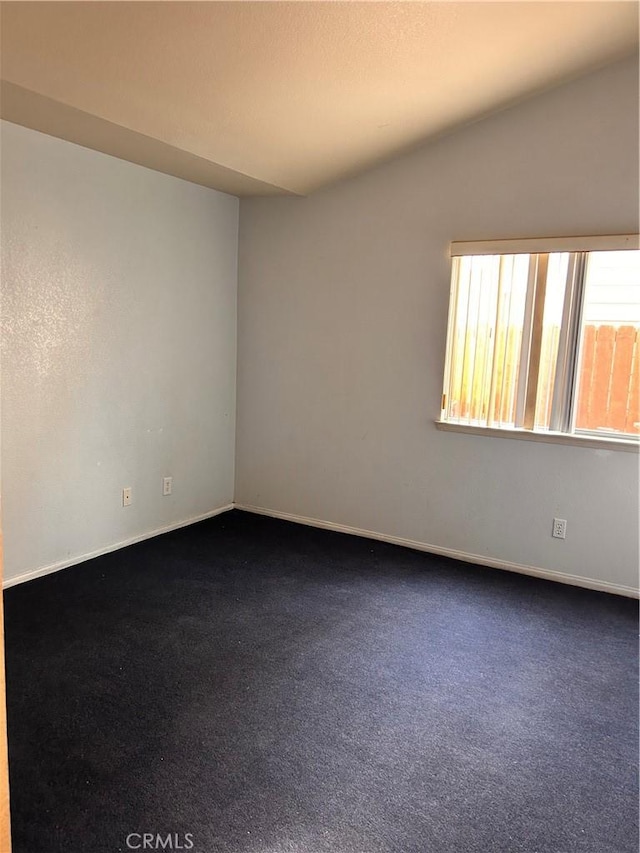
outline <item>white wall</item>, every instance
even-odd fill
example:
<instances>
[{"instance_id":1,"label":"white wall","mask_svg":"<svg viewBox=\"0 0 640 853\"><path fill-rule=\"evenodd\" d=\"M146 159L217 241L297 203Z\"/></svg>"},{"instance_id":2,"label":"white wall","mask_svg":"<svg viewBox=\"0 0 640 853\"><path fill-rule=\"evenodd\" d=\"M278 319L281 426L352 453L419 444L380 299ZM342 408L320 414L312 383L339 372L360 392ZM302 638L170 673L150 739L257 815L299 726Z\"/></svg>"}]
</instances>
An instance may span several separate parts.
<instances>
[{"instance_id":1,"label":"white wall","mask_svg":"<svg viewBox=\"0 0 640 853\"><path fill-rule=\"evenodd\" d=\"M343 524L434 546L626 587L638 586L638 457L630 453L438 432L432 423L439 414L449 288L448 243L452 240L634 232L638 230L638 65L630 59L471 126L367 174L307 198L242 200L239 268L238 411L236 501L240 504ZM568 538L563 542L550 537L553 516L568 518Z\"/></svg>"},{"instance_id":2,"label":"white wall","mask_svg":"<svg viewBox=\"0 0 640 853\"><path fill-rule=\"evenodd\" d=\"M8 123L2 123L2 482L6 580L74 558L211 511L233 501L234 467L238 200ZM173 475L173 496L161 496L161 479ZM133 487L133 505L121 507L123 486Z\"/></svg>"}]
</instances>

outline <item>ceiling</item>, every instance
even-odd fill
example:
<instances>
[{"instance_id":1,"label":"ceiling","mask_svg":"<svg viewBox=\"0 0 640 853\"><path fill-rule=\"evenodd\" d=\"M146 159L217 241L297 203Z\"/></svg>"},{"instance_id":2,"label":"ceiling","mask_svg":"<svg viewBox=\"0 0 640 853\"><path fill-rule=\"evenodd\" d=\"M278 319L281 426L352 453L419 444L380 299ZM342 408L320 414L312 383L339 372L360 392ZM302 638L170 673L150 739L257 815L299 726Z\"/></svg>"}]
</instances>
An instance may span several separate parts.
<instances>
[{"instance_id":1,"label":"ceiling","mask_svg":"<svg viewBox=\"0 0 640 853\"><path fill-rule=\"evenodd\" d=\"M165 172L238 195L306 194L470 121L637 51L638 47L638 4L634 2L235 2L3 2L1 25L2 118Z\"/></svg>"}]
</instances>

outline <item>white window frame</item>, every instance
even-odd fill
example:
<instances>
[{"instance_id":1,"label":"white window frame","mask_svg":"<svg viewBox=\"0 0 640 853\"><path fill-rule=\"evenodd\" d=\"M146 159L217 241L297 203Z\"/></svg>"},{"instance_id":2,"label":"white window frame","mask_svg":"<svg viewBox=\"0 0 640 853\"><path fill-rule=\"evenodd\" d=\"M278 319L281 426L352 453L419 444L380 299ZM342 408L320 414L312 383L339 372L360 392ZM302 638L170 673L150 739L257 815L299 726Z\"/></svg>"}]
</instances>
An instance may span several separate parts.
<instances>
[{"instance_id":1,"label":"white window frame","mask_svg":"<svg viewBox=\"0 0 640 853\"><path fill-rule=\"evenodd\" d=\"M636 234L620 235L536 238L486 241L457 241L450 244L452 278L447 333L447 343L441 413L436 425L439 429L468 433L568 444L589 445L636 452L640 449L638 436L622 436L615 433L604 433L575 429L578 389L577 367L580 363L580 347L586 261L589 252L604 251L637 250L640 246L640 236ZM523 327L523 340L534 334L537 344L522 347L520 371L525 380L519 380L515 427L469 424L446 419L446 396L449 390L454 327L456 320L458 267L462 256L475 255L510 255L529 254L532 260ZM536 350L539 358L540 333L531 326L541 320L546 282L546 273L549 253L570 253L562 324L560 334L549 430L534 429L534 416L537 380Z\"/></svg>"}]
</instances>

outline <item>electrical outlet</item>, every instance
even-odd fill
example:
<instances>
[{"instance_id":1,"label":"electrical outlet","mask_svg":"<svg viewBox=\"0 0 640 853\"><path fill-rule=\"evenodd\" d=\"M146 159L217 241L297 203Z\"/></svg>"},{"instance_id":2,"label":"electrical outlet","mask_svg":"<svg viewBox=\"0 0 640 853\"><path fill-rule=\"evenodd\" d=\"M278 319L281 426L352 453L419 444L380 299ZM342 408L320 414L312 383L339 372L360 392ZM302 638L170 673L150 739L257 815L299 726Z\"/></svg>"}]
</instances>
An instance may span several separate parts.
<instances>
[{"instance_id":1,"label":"electrical outlet","mask_svg":"<svg viewBox=\"0 0 640 853\"><path fill-rule=\"evenodd\" d=\"M567 519L554 518L553 521L552 535L554 538L565 539L566 537Z\"/></svg>"},{"instance_id":2,"label":"electrical outlet","mask_svg":"<svg viewBox=\"0 0 640 853\"><path fill-rule=\"evenodd\" d=\"M172 477L168 476L163 478L163 496L167 496L172 494Z\"/></svg>"},{"instance_id":3,"label":"electrical outlet","mask_svg":"<svg viewBox=\"0 0 640 853\"><path fill-rule=\"evenodd\" d=\"M131 505L132 501L132 487L125 487L122 491L122 503L123 507Z\"/></svg>"}]
</instances>

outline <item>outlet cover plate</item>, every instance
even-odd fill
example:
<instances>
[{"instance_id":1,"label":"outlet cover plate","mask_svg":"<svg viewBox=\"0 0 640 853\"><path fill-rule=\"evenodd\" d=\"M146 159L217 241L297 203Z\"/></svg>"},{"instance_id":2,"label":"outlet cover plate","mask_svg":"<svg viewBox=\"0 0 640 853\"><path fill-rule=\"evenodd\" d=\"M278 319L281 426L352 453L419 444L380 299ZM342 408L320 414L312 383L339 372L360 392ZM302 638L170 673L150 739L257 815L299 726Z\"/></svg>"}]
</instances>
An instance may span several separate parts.
<instances>
[{"instance_id":1,"label":"outlet cover plate","mask_svg":"<svg viewBox=\"0 0 640 853\"><path fill-rule=\"evenodd\" d=\"M567 519L554 518L553 520L552 537L560 539L565 539L566 537Z\"/></svg>"}]
</instances>

